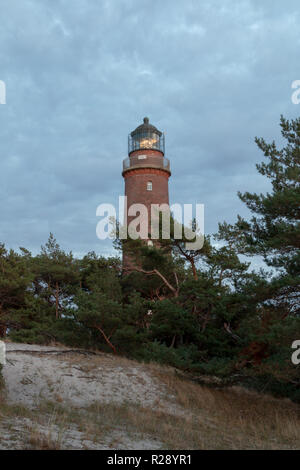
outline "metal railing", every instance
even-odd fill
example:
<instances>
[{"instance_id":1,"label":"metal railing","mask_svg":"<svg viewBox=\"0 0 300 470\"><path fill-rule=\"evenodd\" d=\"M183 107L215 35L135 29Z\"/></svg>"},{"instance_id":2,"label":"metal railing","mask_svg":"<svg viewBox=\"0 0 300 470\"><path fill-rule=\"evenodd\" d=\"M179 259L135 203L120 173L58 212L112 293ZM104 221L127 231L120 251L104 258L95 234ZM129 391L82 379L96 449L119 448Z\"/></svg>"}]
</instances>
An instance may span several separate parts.
<instances>
[{"instance_id":1,"label":"metal railing","mask_svg":"<svg viewBox=\"0 0 300 470\"><path fill-rule=\"evenodd\" d=\"M145 155L139 155L132 157L128 157L123 160L123 171L126 171L130 169L145 168L153 168L162 169L170 172L170 160L162 156L159 159L157 156Z\"/></svg>"}]
</instances>

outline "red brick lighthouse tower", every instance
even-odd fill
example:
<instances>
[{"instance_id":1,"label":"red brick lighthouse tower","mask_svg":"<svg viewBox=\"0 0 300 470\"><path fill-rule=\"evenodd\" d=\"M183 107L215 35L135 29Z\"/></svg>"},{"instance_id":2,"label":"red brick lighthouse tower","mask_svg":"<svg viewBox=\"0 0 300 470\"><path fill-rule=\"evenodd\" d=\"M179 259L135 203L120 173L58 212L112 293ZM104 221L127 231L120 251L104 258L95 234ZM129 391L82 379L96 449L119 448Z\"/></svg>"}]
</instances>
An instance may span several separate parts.
<instances>
[{"instance_id":1,"label":"red brick lighthouse tower","mask_svg":"<svg viewBox=\"0 0 300 470\"><path fill-rule=\"evenodd\" d=\"M165 141L164 134L155 127L149 123L149 119L145 117L144 122L128 135L128 157L123 162L123 175L125 182L125 196L127 196L127 205L128 211L132 204L144 204L148 210L149 232L150 230L151 204L169 204L168 180L171 174L169 160L164 157L165 151ZM126 271L130 261L124 252L123 259L123 267ZM133 217L128 216L127 220L128 224ZM151 239L148 239L148 245L152 244Z\"/></svg>"}]
</instances>

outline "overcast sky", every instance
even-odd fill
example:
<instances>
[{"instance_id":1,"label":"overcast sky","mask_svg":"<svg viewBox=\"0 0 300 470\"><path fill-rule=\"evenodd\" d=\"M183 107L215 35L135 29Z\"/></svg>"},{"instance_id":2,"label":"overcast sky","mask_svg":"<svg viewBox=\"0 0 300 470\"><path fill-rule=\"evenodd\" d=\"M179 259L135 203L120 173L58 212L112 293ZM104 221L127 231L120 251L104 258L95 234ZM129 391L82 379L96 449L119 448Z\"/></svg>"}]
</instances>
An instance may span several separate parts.
<instances>
[{"instance_id":1,"label":"overcast sky","mask_svg":"<svg viewBox=\"0 0 300 470\"><path fill-rule=\"evenodd\" d=\"M257 173L255 165L264 158L254 142L255 136L263 136L267 140L280 139L279 121L281 113L290 118L300 115L300 106L292 103L292 82L300 78L300 0L234 0L184 0L0 0L1 21L0 30L0 79L6 83L7 90L6 105L0 105L0 240L10 248L26 247L36 253L52 231L63 248L79 256L91 250L105 254L112 252L111 243L96 239L96 206L102 202L115 204L125 190L121 173L122 161L127 155L127 135L148 115L151 122L166 133L166 157L171 160L170 203L205 203L205 232L215 232L219 221L235 222L237 213L248 217L248 212L235 194L239 191L266 192L269 188L268 181Z\"/></svg>"}]
</instances>

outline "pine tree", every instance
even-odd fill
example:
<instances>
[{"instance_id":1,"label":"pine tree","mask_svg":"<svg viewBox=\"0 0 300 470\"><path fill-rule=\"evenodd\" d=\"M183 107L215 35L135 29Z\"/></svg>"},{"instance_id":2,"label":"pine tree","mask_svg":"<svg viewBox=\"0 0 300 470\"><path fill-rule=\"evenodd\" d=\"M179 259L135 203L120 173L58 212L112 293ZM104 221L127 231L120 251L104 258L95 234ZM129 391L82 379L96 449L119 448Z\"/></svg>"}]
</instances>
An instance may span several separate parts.
<instances>
[{"instance_id":1,"label":"pine tree","mask_svg":"<svg viewBox=\"0 0 300 470\"><path fill-rule=\"evenodd\" d=\"M239 197L255 215L248 221L239 216L236 225L231 225L226 223L220 224L220 238L233 245L237 253L262 256L267 266L273 270L269 272L270 284L258 294L261 300L269 301L280 310L283 318L288 315L296 315L300 313L300 211L300 118L289 121L281 117L280 125L283 138L287 144L279 150L274 141L269 145L263 138L256 138L257 145L263 152L268 161L257 165L258 172L271 180L272 191L266 194L238 193Z\"/></svg>"},{"instance_id":2,"label":"pine tree","mask_svg":"<svg viewBox=\"0 0 300 470\"><path fill-rule=\"evenodd\" d=\"M46 245L41 247L41 253L34 259L32 268L35 275L34 283L37 294L45 299L49 305L55 307L55 314L56 320L60 318L63 311L68 305L72 301L72 297L75 293L76 289L79 285L79 264L74 258L72 252L66 254L60 247L52 233L51 232Z\"/></svg>"},{"instance_id":3,"label":"pine tree","mask_svg":"<svg viewBox=\"0 0 300 470\"><path fill-rule=\"evenodd\" d=\"M4 244L0 244L0 337L4 337L8 328L14 328L16 323L13 312L21 308L25 305L25 301L32 279L26 261L27 255L24 249L23 254L18 254L12 250L7 251Z\"/></svg>"},{"instance_id":4,"label":"pine tree","mask_svg":"<svg viewBox=\"0 0 300 470\"><path fill-rule=\"evenodd\" d=\"M244 346L240 353L240 359L236 366L240 368L248 367L248 372L255 376L255 380L265 380L266 387L281 394L287 394L295 399L299 399L299 374L291 362L291 345L300 333L300 196L300 118L289 121L281 117L280 123L282 136L285 143L283 147L279 149L274 141L270 145L261 138L256 138L256 143L268 161L257 165L258 172L270 179L272 190L266 194L238 193L240 198L254 214L249 222L239 216L236 225L220 224L220 237L233 245L238 253L261 256L269 268L244 279L240 293L244 295L250 308L249 313L242 318L238 328L238 334L243 338Z\"/></svg>"},{"instance_id":5,"label":"pine tree","mask_svg":"<svg viewBox=\"0 0 300 470\"><path fill-rule=\"evenodd\" d=\"M280 123L282 136L287 144L279 150L274 141L270 145L263 139L256 138L257 145L263 152L268 161L257 165L258 172L271 180L272 192L265 194L239 193L239 197L253 213L257 214L248 222L243 219L239 218L235 228L239 233L238 238L243 243L243 251L248 254L255 254L262 255L268 266L278 269L278 274L273 280L272 296L286 313L300 313L300 180L300 118L290 121L281 117Z\"/></svg>"},{"instance_id":6,"label":"pine tree","mask_svg":"<svg viewBox=\"0 0 300 470\"><path fill-rule=\"evenodd\" d=\"M81 279L81 288L77 290L74 300L76 307L72 309L75 321L83 325L95 339L94 345L99 346L103 341L116 354L117 350L113 338L116 331L123 324L122 309L122 294L119 279L120 266L118 260L114 258L105 259L104 257L99 257L93 252L87 255L80 263Z\"/></svg>"}]
</instances>

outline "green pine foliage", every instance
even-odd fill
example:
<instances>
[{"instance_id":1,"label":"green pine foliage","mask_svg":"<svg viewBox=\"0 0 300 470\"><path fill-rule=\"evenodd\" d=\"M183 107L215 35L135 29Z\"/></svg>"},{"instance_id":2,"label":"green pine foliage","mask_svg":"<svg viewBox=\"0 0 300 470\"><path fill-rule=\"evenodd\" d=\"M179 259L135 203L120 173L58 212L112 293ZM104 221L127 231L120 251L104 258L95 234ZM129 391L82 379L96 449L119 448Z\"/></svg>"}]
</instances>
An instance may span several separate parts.
<instances>
[{"instance_id":1,"label":"green pine foliage","mask_svg":"<svg viewBox=\"0 0 300 470\"><path fill-rule=\"evenodd\" d=\"M202 249L186 249L186 239L177 240L174 234L175 221L171 219L170 240L165 240L160 232L160 248L147 246L140 240L116 240L115 246L129 255L134 262L130 271L123 273L121 260L117 257L106 258L90 252L80 260L62 250L52 234L36 257L23 248L17 253L0 244L0 337L7 335L14 341L45 344L59 342L74 347L98 349L146 361L154 361L174 366L200 378L203 374L214 376L224 385L238 383L300 401L299 370L291 361L293 340L300 339L299 283L300 211L300 119L289 122L281 117L282 136L286 141L285 147L278 149L275 143L267 144L262 138L255 141L268 160L257 166L259 172L271 180L273 190L267 195L246 193L238 195L253 214L249 221L239 218L234 225L223 222L214 237L205 237ZM267 269L251 272L250 257L255 255L265 261Z\"/></svg>"}]
</instances>

